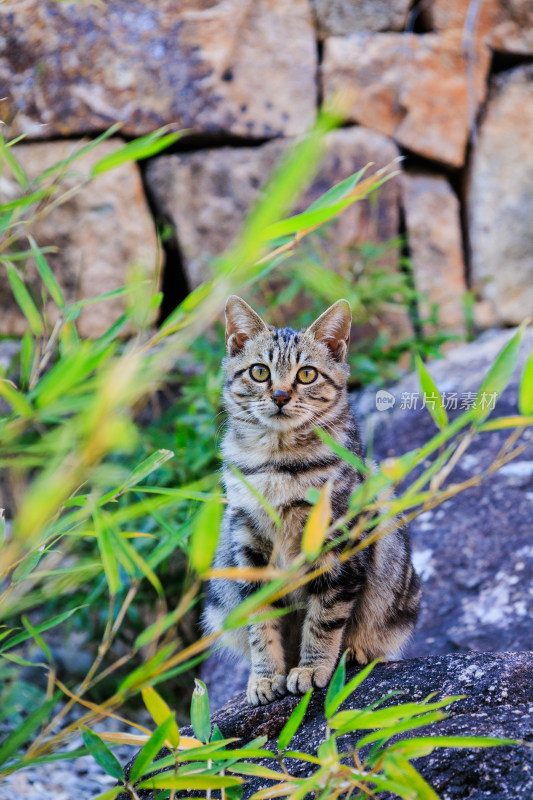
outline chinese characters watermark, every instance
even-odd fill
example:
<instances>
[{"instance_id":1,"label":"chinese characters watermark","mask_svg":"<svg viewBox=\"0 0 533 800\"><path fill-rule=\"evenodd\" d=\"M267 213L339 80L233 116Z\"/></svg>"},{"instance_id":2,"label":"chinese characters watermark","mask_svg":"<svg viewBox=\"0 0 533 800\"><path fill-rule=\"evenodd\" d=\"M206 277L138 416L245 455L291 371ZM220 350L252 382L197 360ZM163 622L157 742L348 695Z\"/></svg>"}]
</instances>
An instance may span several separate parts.
<instances>
[{"instance_id":1,"label":"chinese characters watermark","mask_svg":"<svg viewBox=\"0 0 533 800\"><path fill-rule=\"evenodd\" d=\"M439 395L435 392L405 392L401 393L399 408L403 410L421 410L425 408L433 410L438 406L447 410L461 410L478 409L486 411L490 411L494 409L498 396L498 392L460 392L444 391ZM376 394L376 408L380 411L385 411L395 406L396 398L392 393L380 389Z\"/></svg>"}]
</instances>

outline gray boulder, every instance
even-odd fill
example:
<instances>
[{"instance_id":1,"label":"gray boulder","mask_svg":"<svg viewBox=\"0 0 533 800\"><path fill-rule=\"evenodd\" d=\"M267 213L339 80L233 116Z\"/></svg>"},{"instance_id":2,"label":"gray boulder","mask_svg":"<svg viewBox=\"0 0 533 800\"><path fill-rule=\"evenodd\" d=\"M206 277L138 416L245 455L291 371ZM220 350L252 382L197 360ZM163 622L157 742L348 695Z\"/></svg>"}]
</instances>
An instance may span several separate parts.
<instances>
[{"instance_id":1,"label":"gray boulder","mask_svg":"<svg viewBox=\"0 0 533 800\"><path fill-rule=\"evenodd\" d=\"M430 735L486 735L522 739L531 739L533 727L533 653L510 653L488 654L468 653L379 664L341 708L360 708L373 702L392 690L401 690L408 701L420 701L436 690L439 696L466 695L463 699L449 707L449 718L427 729ZM415 766L440 795L441 800L513 800L533 796L533 751L525 745L486 749L436 750L431 756L416 761ZM267 747L275 750L277 738L285 722L297 703L297 698L288 696L268 706L251 708L242 693L217 712L213 719L225 737L237 737L244 743L258 736L268 736ZM315 692L300 728L291 744L291 748L314 754L324 737L325 724L323 713L325 690ZM316 768L307 762L291 761L290 771L297 776L310 775ZM244 800L272 782L253 778L242 795ZM152 791L139 792L139 800L153 800ZM357 736L351 734L343 740L346 748L355 743ZM183 729L182 735L192 735L191 729ZM123 793L119 800L128 800Z\"/></svg>"}]
</instances>

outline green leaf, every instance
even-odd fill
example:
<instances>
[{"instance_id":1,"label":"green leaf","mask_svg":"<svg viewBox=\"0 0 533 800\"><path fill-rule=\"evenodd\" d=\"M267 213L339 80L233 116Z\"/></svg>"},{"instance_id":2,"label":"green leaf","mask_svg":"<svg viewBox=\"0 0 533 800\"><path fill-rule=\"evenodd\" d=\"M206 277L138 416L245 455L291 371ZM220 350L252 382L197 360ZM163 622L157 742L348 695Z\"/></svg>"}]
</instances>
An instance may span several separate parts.
<instances>
[{"instance_id":1,"label":"green leaf","mask_svg":"<svg viewBox=\"0 0 533 800\"><path fill-rule=\"evenodd\" d=\"M24 335L21 341L20 360L20 381L22 389L27 389L29 385L31 374L35 353L34 340L29 330L27 330Z\"/></svg>"},{"instance_id":2,"label":"green leaf","mask_svg":"<svg viewBox=\"0 0 533 800\"><path fill-rule=\"evenodd\" d=\"M119 131L121 127L121 123L114 123L112 126L87 144L76 150L69 156L53 165L42 172L37 178L37 182L40 182L56 172L64 172L66 167L81 158L89 152L98 147L100 143L109 138Z\"/></svg>"},{"instance_id":3,"label":"green leaf","mask_svg":"<svg viewBox=\"0 0 533 800\"><path fill-rule=\"evenodd\" d=\"M0 154L5 159L18 183L25 192L29 186L29 181L26 173L20 163L16 160L8 146L7 146L3 136L0 139Z\"/></svg>"},{"instance_id":4,"label":"green leaf","mask_svg":"<svg viewBox=\"0 0 533 800\"><path fill-rule=\"evenodd\" d=\"M314 430L319 438L330 447L330 449L344 461L352 466L352 467L363 475L367 474L368 469L364 461L347 449L338 444L332 436L322 429L315 427Z\"/></svg>"},{"instance_id":5,"label":"green leaf","mask_svg":"<svg viewBox=\"0 0 533 800\"><path fill-rule=\"evenodd\" d=\"M442 430L448 423L448 417L446 411L442 402L442 398L437 387L419 355L415 354L415 361L421 387L423 393L427 408L438 428Z\"/></svg>"},{"instance_id":6,"label":"green leaf","mask_svg":"<svg viewBox=\"0 0 533 800\"><path fill-rule=\"evenodd\" d=\"M302 698L289 717L279 735L278 742L278 749L280 752L286 749L299 727L304 717L313 692L311 688Z\"/></svg>"},{"instance_id":7,"label":"green leaf","mask_svg":"<svg viewBox=\"0 0 533 800\"><path fill-rule=\"evenodd\" d=\"M501 350L492 366L482 382L477 394L478 400L482 399L484 396L489 399L493 397L497 400L509 382L516 364L526 323L522 323L518 330ZM485 420L492 409L490 401L485 408L479 406L475 410L475 417L477 422Z\"/></svg>"},{"instance_id":8,"label":"green leaf","mask_svg":"<svg viewBox=\"0 0 533 800\"><path fill-rule=\"evenodd\" d=\"M17 390L10 380L0 379L0 396L10 405L12 410L24 418L30 418L33 414L33 410L31 405L23 394Z\"/></svg>"},{"instance_id":9,"label":"green leaf","mask_svg":"<svg viewBox=\"0 0 533 800\"><path fill-rule=\"evenodd\" d=\"M27 235L37 268L45 286L53 300L59 308L65 307L65 301L60 288L41 250L31 235Z\"/></svg>"},{"instance_id":10,"label":"green leaf","mask_svg":"<svg viewBox=\"0 0 533 800\"><path fill-rule=\"evenodd\" d=\"M242 785L242 780L236 777L212 775L192 775L176 776L169 772L151 777L138 784L138 788L159 789L182 789L187 790L218 789Z\"/></svg>"},{"instance_id":11,"label":"green leaf","mask_svg":"<svg viewBox=\"0 0 533 800\"><path fill-rule=\"evenodd\" d=\"M12 580L14 584L18 583L25 579L35 568L39 563L44 554L41 550L33 550L20 562L12 574Z\"/></svg>"},{"instance_id":12,"label":"green leaf","mask_svg":"<svg viewBox=\"0 0 533 800\"><path fill-rule=\"evenodd\" d=\"M526 363L521 378L519 392L518 406L520 413L524 416L529 416L533 415L533 350L532 350Z\"/></svg>"},{"instance_id":13,"label":"green leaf","mask_svg":"<svg viewBox=\"0 0 533 800\"><path fill-rule=\"evenodd\" d=\"M355 710L339 712L329 720L330 727L338 731L339 735L357 730L372 730L380 728L385 728L395 725L400 721L425 714L432 711L439 710L461 698L457 696L450 696L433 703L406 703L377 710Z\"/></svg>"},{"instance_id":14,"label":"green leaf","mask_svg":"<svg viewBox=\"0 0 533 800\"><path fill-rule=\"evenodd\" d=\"M0 206L0 212L2 213L9 210L21 207L29 206L33 203L38 201L51 194L53 190L50 188L43 189L2 204Z\"/></svg>"},{"instance_id":15,"label":"green leaf","mask_svg":"<svg viewBox=\"0 0 533 800\"><path fill-rule=\"evenodd\" d=\"M99 736L87 727L82 727L82 738L87 748L95 760L105 772L120 781L124 781L124 772L119 762L107 745Z\"/></svg>"},{"instance_id":16,"label":"green leaf","mask_svg":"<svg viewBox=\"0 0 533 800\"><path fill-rule=\"evenodd\" d=\"M234 465L230 463L229 467L235 476L239 478L256 500L260 503L272 520L278 529L282 529L282 521L279 515L269 502L263 496L246 478L242 472Z\"/></svg>"},{"instance_id":17,"label":"green leaf","mask_svg":"<svg viewBox=\"0 0 533 800\"><path fill-rule=\"evenodd\" d=\"M345 683L346 673L346 666L347 650L342 655L342 656L331 679L327 690L324 707L326 719L329 719L339 706L341 701L337 702L337 696L340 695Z\"/></svg>"},{"instance_id":18,"label":"green leaf","mask_svg":"<svg viewBox=\"0 0 533 800\"><path fill-rule=\"evenodd\" d=\"M202 505L195 519L189 547L189 559L193 568L202 576L210 567L215 554L218 541L222 511L221 504L217 498L209 500Z\"/></svg>"},{"instance_id":19,"label":"green leaf","mask_svg":"<svg viewBox=\"0 0 533 800\"><path fill-rule=\"evenodd\" d=\"M429 755L437 748L443 747L460 748L481 748L520 744L519 740L492 737L472 736L430 736L414 738L398 742L389 746L388 752L394 752L398 751L404 756L410 759Z\"/></svg>"},{"instance_id":20,"label":"green leaf","mask_svg":"<svg viewBox=\"0 0 533 800\"><path fill-rule=\"evenodd\" d=\"M140 160L154 155L165 149L176 141L182 136L184 132L177 132L164 135L168 129L168 125L126 144L119 150L108 154L99 160L93 167L91 171L91 177L108 171L124 163Z\"/></svg>"},{"instance_id":21,"label":"green leaf","mask_svg":"<svg viewBox=\"0 0 533 800\"><path fill-rule=\"evenodd\" d=\"M283 772L277 771L261 765L249 762L244 762L235 766L227 767L228 771L239 774L264 778L278 780L287 779Z\"/></svg>"},{"instance_id":22,"label":"green leaf","mask_svg":"<svg viewBox=\"0 0 533 800\"><path fill-rule=\"evenodd\" d=\"M410 791L403 796L411 800L439 800L438 796L435 792L410 763L407 759L403 758L396 754L388 753L383 762L383 769L386 775L399 784L404 786Z\"/></svg>"},{"instance_id":23,"label":"green leaf","mask_svg":"<svg viewBox=\"0 0 533 800\"><path fill-rule=\"evenodd\" d=\"M328 720L339 707L358 687L366 678L380 660L377 659L372 662L363 668L345 685L343 680L341 686L334 694L332 693L328 702L328 697L326 697L326 708L325 713ZM328 689L328 695L333 684L333 680Z\"/></svg>"},{"instance_id":24,"label":"green leaf","mask_svg":"<svg viewBox=\"0 0 533 800\"><path fill-rule=\"evenodd\" d=\"M22 615L22 623L36 643L41 649L44 652L50 664L53 660L51 652L48 646L36 628L33 627L28 618L24 615Z\"/></svg>"},{"instance_id":25,"label":"green leaf","mask_svg":"<svg viewBox=\"0 0 533 800\"><path fill-rule=\"evenodd\" d=\"M39 336L43 335L43 327L41 318L36 306L27 288L18 273L16 269L9 261L5 261L8 277L15 299L25 316L34 335Z\"/></svg>"},{"instance_id":26,"label":"green leaf","mask_svg":"<svg viewBox=\"0 0 533 800\"><path fill-rule=\"evenodd\" d=\"M201 680L195 679L195 686L191 700L191 723L196 738L205 743L208 742L211 735L211 726L209 702L207 689L205 684Z\"/></svg>"},{"instance_id":27,"label":"green leaf","mask_svg":"<svg viewBox=\"0 0 533 800\"><path fill-rule=\"evenodd\" d=\"M138 754L131 768L129 778L133 784L145 774L146 770L171 734L172 725L176 723L171 715L154 731L146 743Z\"/></svg>"},{"instance_id":28,"label":"green leaf","mask_svg":"<svg viewBox=\"0 0 533 800\"><path fill-rule=\"evenodd\" d=\"M94 800L114 800L119 794L123 793L124 789L121 785L117 787L114 787L98 795Z\"/></svg>"},{"instance_id":29,"label":"green leaf","mask_svg":"<svg viewBox=\"0 0 533 800\"><path fill-rule=\"evenodd\" d=\"M116 489L109 493L108 498L115 497L121 494L135 486L160 467L175 455L173 451L166 449L159 449L137 465L126 480ZM106 498L102 498L102 502L107 502Z\"/></svg>"},{"instance_id":30,"label":"green leaf","mask_svg":"<svg viewBox=\"0 0 533 800\"><path fill-rule=\"evenodd\" d=\"M142 690L142 697L147 709L158 726L159 726L169 718L174 722L170 726L168 738L174 748L178 747L180 738L178 726L175 721L175 714L159 694L151 687L147 687Z\"/></svg>"},{"instance_id":31,"label":"green leaf","mask_svg":"<svg viewBox=\"0 0 533 800\"><path fill-rule=\"evenodd\" d=\"M119 574L119 567L110 532L107 528L99 511L95 509L93 513L93 517L102 564L104 569L110 594L114 597L118 592L122 586Z\"/></svg>"},{"instance_id":32,"label":"green leaf","mask_svg":"<svg viewBox=\"0 0 533 800\"><path fill-rule=\"evenodd\" d=\"M64 622L76 612L86 606L82 605L71 609L63 613L35 626L34 629L39 633L41 633ZM0 649L1 653L4 649L9 649L16 646L31 637L29 633L23 632L16 635L11 639L4 643Z\"/></svg>"},{"instance_id":33,"label":"green leaf","mask_svg":"<svg viewBox=\"0 0 533 800\"><path fill-rule=\"evenodd\" d=\"M33 734L48 717L52 709L57 703L58 697L57 695L45 702L33 712L11 733L6 737L0 747L0 765L3 764L17 752L30 738Z\"/></svg>"}]
</instances>

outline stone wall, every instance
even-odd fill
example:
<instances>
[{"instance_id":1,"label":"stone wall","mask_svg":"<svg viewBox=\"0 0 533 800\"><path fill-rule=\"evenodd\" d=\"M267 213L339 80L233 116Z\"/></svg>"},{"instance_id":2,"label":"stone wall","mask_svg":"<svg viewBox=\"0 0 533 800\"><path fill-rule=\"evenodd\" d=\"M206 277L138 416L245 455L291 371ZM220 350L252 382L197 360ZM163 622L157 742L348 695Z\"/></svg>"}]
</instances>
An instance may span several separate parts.
<instances>
[{"instance_id":1,"label":"stone wall","mask_svg":"<svg viewBox=\"0 0 533 800\"><path fill-rule=\"evenodd\" d=\"M379 166L403 153L402 177L382 189L377 206L364 202L350 210L337 222L336 239L346 249L362 241L383 242L405 232L423 319L437 303L442 325L451 332L464 332L463 294L472 289L477 327L518 324L533 308L533 6L530 0L290 0L106 0L105 4L22 0L0 6L0 116L8 136L27 135L15 151L31 177L84 136L93 137L119 120L123 137L139 136L165 124L191 131L172 150L140 166L130 165L100 178L38 225L33 232L39 243L60 248L49 259L70 299L91 296L120 286L131 263L142 262L155 275L158 257L153 216L175 228L164 283L167 309L178 299L174 286L191 288L209 274L209 261L231 242L262 186L290 142L310 128L320 105L341 92L347 105L346 127L330 136L324 161L301 206L370 160ZM20 335L24 323L14 305L4 272L0 272L0 334ZM119 300L85 310L81 330L86 335L98 333L122 312ZM0 183L0 197L13 199L18 189L6 169ZM120 142L109 142L92 152L95 158ZM393 252L391 269L399 268Z\"/></svg>"}]
</instances>

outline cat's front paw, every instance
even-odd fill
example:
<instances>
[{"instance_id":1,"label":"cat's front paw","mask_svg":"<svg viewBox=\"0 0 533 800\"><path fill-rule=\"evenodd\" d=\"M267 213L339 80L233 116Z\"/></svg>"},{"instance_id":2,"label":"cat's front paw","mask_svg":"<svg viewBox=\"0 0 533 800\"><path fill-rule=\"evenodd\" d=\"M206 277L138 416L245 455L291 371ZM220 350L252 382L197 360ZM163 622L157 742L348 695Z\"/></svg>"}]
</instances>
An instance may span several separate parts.
<instances>
[{"instance_id":1,"label":"cat's front paw","mask_svg":"<svg viewBox=\"0 0 533 800\"><path fill-rule=\"evenodd\" d=\"M287 686L286 676L282 674L276 674L271 677L258 676L252 673L249 678L247 689L247 698L249 703L254 706L263 705L282 697L286 694Z\"/></svg>"},{"instance_id":2,"label":"cat's front paw","mask_svg":"<svg viewBox=\"0 0 533 800\"><path fill-rule=\"evenodd\" d=\"M323 688L328 684L332 670L326 666L321 666L303 667L299 666L291 670L287 679L287 689L293 694L303 694L312 688Z\"/></svg>"}]
</instances>

